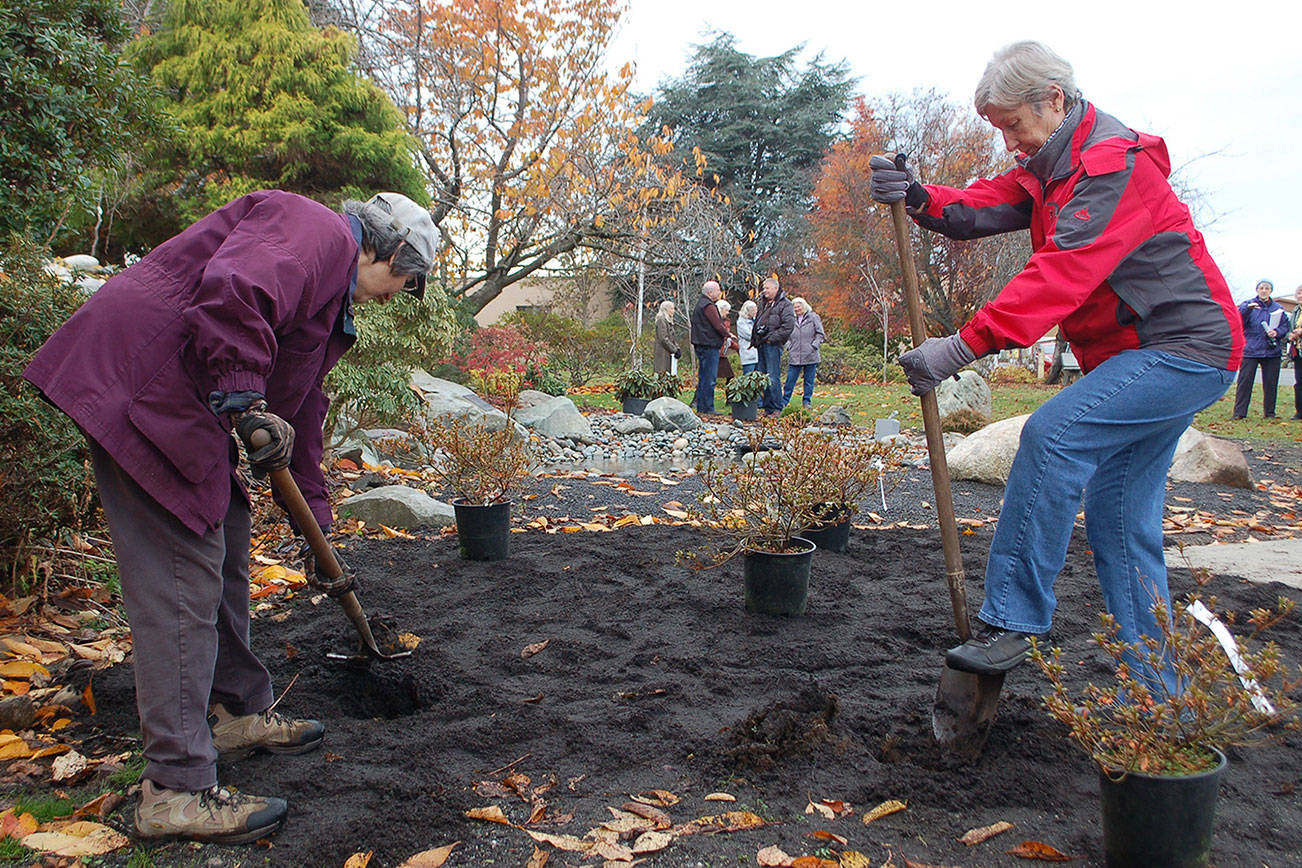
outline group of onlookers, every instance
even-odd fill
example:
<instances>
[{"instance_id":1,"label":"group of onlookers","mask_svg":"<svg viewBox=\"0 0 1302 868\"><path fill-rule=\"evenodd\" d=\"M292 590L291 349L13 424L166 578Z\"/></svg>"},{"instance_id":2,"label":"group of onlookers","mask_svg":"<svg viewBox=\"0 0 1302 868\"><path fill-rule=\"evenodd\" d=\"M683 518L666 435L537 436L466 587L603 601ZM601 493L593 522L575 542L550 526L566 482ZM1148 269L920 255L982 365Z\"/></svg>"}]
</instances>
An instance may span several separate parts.
<instances>
[{"instance_id":1,"label":"group of onlookers","mask_svg":"<svg viewBox=\"0 0 1302 868\"><path fill-rule=\"evenodd\" d=\"M1291 420L1302 421L1302 367L1299 356L1299 345L1302 341L1302 285L1295 292L1296 303L1291 313L1273 299L1273 283L1267 279L1257 283L1255 297L1240 304L1239 309L1244 331L1245 348L1236 386L1233 419L1244 419L1247 415L1258 370L1260 370L1263 389L1263 414L1266 419L1275 419L1278 382L1284 356L1290 359L1294 375L1294 413Z\"/></svg>"},{"instance_id":2,"label":"group of onlookers","mask_svg":"<svg viewBox=\"0 0 1302 868\"><path fill-rule=\"evenodd\" d=\"M707 281L689 317L690 341L697 358L698 380L692 407L700 414L713 414L716 384L721 380L725 383L736 375L729 354L737 352L742 374L758 370L767 374L770 381L760 403L766 414L778 414L790 401L798 380L803 379L802 407L811 407L816 372L820 359L819 347L827 338L820 318L804 298L788 299L775 277L764 279L759 299L747 299L740 307L734 328L729 319L731 307L717 281ZM681 354L675 334L673 301L661 302L656 319L654 365L656 373L671 371ZM785 384L781 377L781 359L784 348L789 358Z\"/></svg>"}]
</instances>

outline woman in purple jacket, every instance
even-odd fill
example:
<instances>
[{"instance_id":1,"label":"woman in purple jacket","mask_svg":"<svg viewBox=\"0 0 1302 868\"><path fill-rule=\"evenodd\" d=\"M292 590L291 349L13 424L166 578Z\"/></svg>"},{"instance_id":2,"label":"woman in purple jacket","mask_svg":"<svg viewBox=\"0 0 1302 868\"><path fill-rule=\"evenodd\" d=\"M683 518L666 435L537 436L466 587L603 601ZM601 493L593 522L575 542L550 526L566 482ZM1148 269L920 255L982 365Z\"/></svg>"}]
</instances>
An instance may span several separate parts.
<instances>
[{"instance_id":1,"label":"woman in purple jacket","mask_svg":"<svg viewBox=\"0 0 1302 868\"><path fill-rule=\"evenodd\" d=\"M325 728L318 721L288 718L273 710L272 680L249 645L250 501L236 472L239 456L232 429L246 442L254 430L266 430L271 442L248 456L255 473L289 468L323 528L332 523L320 461L326 408L322 380L355 339L352 306L370 301L386 302L404 289L420 297L435 254L438 235L428 211L401 194L382 193L365 202L347 201L342 215L302 196L264 190L237 199L202 219L105 284L40 349L23 375L82 428L89 442L97 485L115 546L123 598L133 635L133 663L146 764L134 824L141 837L244 843L276 831L288 812L285 800L235 792L217 785L216 760L258 752L301 753L320 746ZM341 594L350 578L324 590ZM308 564L308 581L323 585Z\"/></svg>"}]
</instances>

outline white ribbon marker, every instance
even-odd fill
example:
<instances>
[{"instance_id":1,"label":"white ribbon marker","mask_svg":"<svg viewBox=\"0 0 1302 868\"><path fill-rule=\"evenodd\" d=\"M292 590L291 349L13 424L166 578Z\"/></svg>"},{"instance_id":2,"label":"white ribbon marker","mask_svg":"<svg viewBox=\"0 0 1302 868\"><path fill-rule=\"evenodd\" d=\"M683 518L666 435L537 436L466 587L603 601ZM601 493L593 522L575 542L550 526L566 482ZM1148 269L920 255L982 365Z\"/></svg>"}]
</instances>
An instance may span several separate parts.
<instances>
[{"instance_id":1,"label":"white ribbon marker","mask_svg":"<svg viewBox=\"0 0 1302 868\"><path fill-rule=\"evenodd\" d=\"M1237 643L1223 622L1218 619L1200 600L1196 600L1186 608L1192 616L1211 630L1225 651L1229 660L1245 689L1249 691L1254 708L1261 713L1274 716L1277 710L1265 697L1255 679L1244 676L1247 668L1240 654Z\"/></svg>"}]
</instances>

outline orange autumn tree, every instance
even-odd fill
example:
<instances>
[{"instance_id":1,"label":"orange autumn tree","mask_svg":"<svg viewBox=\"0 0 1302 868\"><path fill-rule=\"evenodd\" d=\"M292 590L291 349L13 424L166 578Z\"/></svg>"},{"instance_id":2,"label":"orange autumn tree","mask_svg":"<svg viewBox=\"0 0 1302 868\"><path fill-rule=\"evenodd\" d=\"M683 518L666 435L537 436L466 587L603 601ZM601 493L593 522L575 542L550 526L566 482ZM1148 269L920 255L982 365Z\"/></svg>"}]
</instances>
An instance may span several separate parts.
<instances>
[{"instance_id":1,"label":"orange autumn tree","mask_svg":"<svg viewBox=\"0 0 1302 868\"><path fill-rule=\"evenodd\" d=\"M642 122L648 105L631 94L632 67L608 73L605 57L623 6L617 0L396 0L379 20L371 71L404 111L432 187L434 209L445 243L442 274L452 297L472 312L480 311L508 285L594 246L621 246L635 256L647 223L662 216L644 207L649 200L674 200L687 186L676 173L659 168L670 146L662 141L641 141L632 133Z\"/></svg>"},{"instance_id":2,"label":"orange autumn tree","mask_svg":"<svg viewBox=\"0 0 1302 868\"><path fill-rule=\"evenodd\" d=\"M833 145L820 166L810 220L816 256L810 272L810 290L824 312L851 326L891 332L885 325L898 322L898 340L908 341L907 321L903 313L902 281L889 209L873 202L868 194L871 155L907 152L911 166L922 182L962 186L979 177L989 177L1007 169L1012 163L1001 151L991 128L970 109L958 106L932 90L874 100L856 99L847 137ZM914 230L912 236L920 293L930 330L935 334L953 333L1025 263L1030 248L1023 232L972 241L954 241L936 233Z\"/></svg>"}]
</instances>

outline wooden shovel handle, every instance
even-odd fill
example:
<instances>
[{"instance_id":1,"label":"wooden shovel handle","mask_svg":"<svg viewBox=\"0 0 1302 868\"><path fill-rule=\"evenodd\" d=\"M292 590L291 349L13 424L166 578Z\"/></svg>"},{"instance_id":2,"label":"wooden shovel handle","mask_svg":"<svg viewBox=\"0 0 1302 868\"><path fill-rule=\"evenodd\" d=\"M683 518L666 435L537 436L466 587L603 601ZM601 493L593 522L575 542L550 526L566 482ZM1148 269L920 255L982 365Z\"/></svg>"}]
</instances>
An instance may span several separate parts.
<instances>
[{"instance_id":1,"label":"wooden shovel handle","mask_svg":"<svg viewBox=\"0 0 1302 868\"><path fill-rule=\"evenodd\" d=\"M287 511L312 550L318 570L330 579L337 579L343 576L343 571L308 504L288 469L270 471L271 484L284 503ZM260 429L250 434L250 447L260 449L270 443L270 435Z\"/></svg>"},{"instance_id":2,"label":"wooden shovel handle","mask_svg":"<svg viewBox=\"0 0 1302 868\"><path fill-rule=\"evenodd\" d=\"M936 396L933 390L921 396L921 405L946 569L946 576L954 621L960 641L967 641L972 635L966 603L965 577L953 504L950 478L945 452ZM918 286L917 274L910 242L910 223L903 200L890 205L899 256L914 347L919 346L927 338ZM902 155L896 158L897 166L903 163Z\"/></svg>"}]
</instances>

